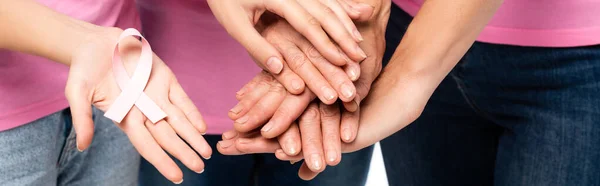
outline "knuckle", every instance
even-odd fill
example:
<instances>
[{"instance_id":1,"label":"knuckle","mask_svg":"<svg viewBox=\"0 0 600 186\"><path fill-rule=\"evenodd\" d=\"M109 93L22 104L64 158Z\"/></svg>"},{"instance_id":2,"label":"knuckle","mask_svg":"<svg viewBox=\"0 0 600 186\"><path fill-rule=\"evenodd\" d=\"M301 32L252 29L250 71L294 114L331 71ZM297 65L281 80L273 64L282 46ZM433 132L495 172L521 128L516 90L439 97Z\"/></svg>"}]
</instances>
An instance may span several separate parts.
<instances>
[{"instance_id":1,"label":"knuckle","mask_svg":"<svg viewBox=\"0 0 600 186\"><path fill-rule=\"evenodd\" d=\"M252 109L255 116L262 117L266 116L268 112L267 113L267 109L269 109L268 105L263 104L265 103L259 102L254 106L254 109Z\"/></svg>"},{"instance_id":2,"label":"knuckle","mask_svg":"<svg viewBox=\"0 0 600 186\"><path fill-rule=\"evenodd\" d=\"M306 49L306 53L308 57L310 57L312 59L323 59L323 57L319 51L312 45L309 45Z\"/></svg>"},{"instance_id":3,"label":"knuckle","mask_svg":"<svg viewBox=\"0 0 600 186\"><path fill-rule=\"evenodd\" d=\"M329 105L321 104L319 108L320 108L321 116L321 117L326 118L330 118L339 117L340 112L339 111L336 106L332 105Z\"/></svg>"},{"instance_id":4,"label":"knuckle","mask_svg":"<svg viewBox=\"0 0 600 186\"><path fill-rule=\"evenodd\" d=\"M307 59L305 55L301 53L295 52L297 53L291 54L290 59L290 65L293 70L296 71L303 68L306 63L307 63Z\"/></svg>"},{"instance_id":5,"label":"knuckle","mask_svg":"<svg viewBox=\"0 0 600 186\"><path fill-rule=\"evenodd\" d=\"M329 7L325 6L324 5L323 12L325 15L334 16L334 11Z\"/></svg>"},{"instance_id":6,"label":"knuckle","mask_svg":"<svg viewBox=\"0 0 600 186\"><path fill-rule=\"evenodd\" d=\"M273 81L269 90L269 92L274 93L281 95L281 94L285 93L286 89L285 88L282 84L277 81Z\"/></svg>"},{"instance_id":7,"label":"knuckle","mask_svg":"<svg viewBox=\"0 0 600 186\"><path fill-rule=\"evenodd\" d=\"M322 143L320 138L316 136L309 136L308 138L307 136L306 143L309 145L313 145L318 146Z\"/></svg>"},{"instance_id":8,"label":"knuckle","mask_svg":"<svg viewBox=\"0 0 600 186\"><path fill-rule=\"evenodd\" d=\"M307 21L309 25L314 26L320 26L320 24L318 20L313 16L308 16Z\"/></svg>"},{"instance_id":9,"label":"knuckle","mask_svg":"<svg viewBox=\"0 0 600 186\"><path fill-rule=\"evenodd\" d=\"M312 107L309 107L304 113L301 118L301 123L310 124L315 123L319 118L319 114L317 110Z\"/></svg>"}]
</instances>

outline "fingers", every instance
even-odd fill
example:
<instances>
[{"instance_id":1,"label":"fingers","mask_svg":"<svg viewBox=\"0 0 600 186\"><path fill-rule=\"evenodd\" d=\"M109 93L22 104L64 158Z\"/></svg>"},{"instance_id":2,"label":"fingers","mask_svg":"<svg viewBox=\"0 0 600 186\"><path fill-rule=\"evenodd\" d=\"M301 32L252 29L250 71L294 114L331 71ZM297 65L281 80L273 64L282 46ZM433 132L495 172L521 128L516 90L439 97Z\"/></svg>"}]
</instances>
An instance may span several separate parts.
<instances>
[{"instance_id":1,"label":"fingers","mask_svg":"<svg viewBox=\"0 0 600 186\"><path fill-rule=\"evenodd\" d=\"M206 159L210 159L212 152L212 150L209 145L198 130L191 124L185 114L174 105L167 105L164 109L168 116L166 119L166 121L178 135L182 138L197 152Z\"/></svg>"},{"instance_id":2,"label":"fingers","mask_svg":"<svg viewBox=\"0 0 600 186\"><path fill-rule=\"evenodd\" d=\"M300 49L293 43L289 41L281 41L275 44L275 46L283 55L291 69L299 75L306 82L308 87L312 91L318 96L321 101L326 103L331 104L336 100L338 95L325 79L319 70L312 65L312 63Z\"/></svg>"},{"instance_id":3,"label":"fingers","mask_svg":"<svg viewBox=\"0 0 600 186\"><path fill-rule=\"evenodd\" d=\"M265 76L264 79L259 80L251 91L246 92L243 99L235 106L228 112L228 116L237 122L244 122L249 119L241 117L245 115L250 109L254 105L268 92L270 88L270 84L273 80L273 76Z\"/></svg>"},{"instance_id":4,"label":"fingers","mask_svg":"<svg viewBox=\"0 0 600 186\"><path fill-rule=\"evenodd\" d=\"M265 124L268 119L272 117L275 112L288 93L283 86L275 81L272 81L269 89L267 93L255 104L249 110L246 114L236 121L234 127L237 131L242 132L247 132L255 129ZM268 132L271 128L272 124L271 126L268 122L261 130L261 132Z\"/></svg>"},{"instance_id":5,"label":"fingers","mask_svg":"<svg viewBox=\"0 0 600 186\"><path fill-rule=\"evenodd\" d=\"M273 116L266 125L272 125L271 129L267 131L261 133L263 137L270 138L274 138L280 135L287 130L292 123L300 116L307 107L311 101L315 98L315 95L308 89L299 95L294 95L288 94L284 100L273 115Z\"/></svg>"},{"instance_id":6,"label":"fingers","mask_svg":"<svg viewBox=\"0 0 600 186\"><path fill-rule=\"evenodd\" d=\"M310 169L315 172L320 172L324 170L325 166L323 158L323 147L321 130L320 115L318 107L316 103L311 103L299 119L299 123L300 129L302 136L302 148L303 154Z\"/></svg>"},{"instance_id":7,"label":"fingers","mask_svg":"<svg viewBox=\"0 0 600 186\"><path fill-rule=\"evenodd\" d=\"M339 66L346 64L348 56L337 49L328 36L323 30L319 21L308 12L296 1L265 0L265 7L270 11L282 17L290 23L297 31L303 35L316 46L316 47L330 62Z\"/></svg>"},{"instance_id":8,"label":"fingers","mask_svg":"<svg viewBox=\"0 0 600 186\"><path fill-rule=\"evenodd\" d=\"M290 161L291 164L295 164L295 163L300 161L304 159L303 154L301 153L298 154L293 156L286 154L282 149L278 149L275 151L275 155L277 159L284 161Z\"/></svg>"},{"instance_id":9,"label":"fingers","mask_svg":"<svg viewBox=\"0 0 600 186\"><path fill-rule=\"evenodd\" d=\"M183 173L171 158L164 151L144 125L143 115L134 107L128 114L121 123L117 124L129 138L132 144L140 154L143 157L149 162L164 176L169 180L175 183L181 183L183 180Z\"/></svg>"},{"instance_id":10,"label":"fingers","mask_svg":"<svg viewBox=\"0 0 600 186\"><path fill-rule=\"evenodd\" d=\"M183 142L167 122L162 120L154 124L149 121L145 122L147 128L160 146L176 158L178 159L191 170L198 173L202 172L204 169L204 164L198 156L187 144Z\"/></svg>"},{"instance_id":11,"label":"fingers","mask_svg":"<svg viewBox=\"0 0 600 186\"><path fill-rule=\"evenodd\" d=\"M207 1L210 7L218 21L222 24L229 34L246 48L250 55L256 60L258 65L265 70L266 70L273 74L279 74L283 68L283 59L277 50L259 34L254 27L254 23L248 17L245 10L240 6L238 4L220 1Z\"/></svg>"},{"instance_id":12,"label":"fingers","mask_svg":"<svg viewBox=\"0 0 600 186\"><path fill-rule=\"evenodd\" d=\"M338 19L343 25L347 32L351 34L354 38L356 42L360 42L364 40L362 36L351 19L352 15L354 17L358 17L360 16L360 12L356 11L347 12L337 0L320 0L320 2L330 8Z\"/></svg>"},{"instance_id":13,"label":"fingers","mask_svg":"<svg viewBox=\"0 0 600 186\"><path fill-rule=\"evenodd\" d=\"M92 110L91 97L87 96L90 95L81 83L76 83L75 80L69 79L67 86L65 91L66 97L69 103L72 117L72 122L77 136L76 139L76 145L78 150L81 151L85 150L91 143L93 138L94 130L94 126L92 116Z\"/></svg>"},{"instance_id":14,"label":"fingers","mask_svg":"<svg viewBox=\"0 0 600 186\"><path fill-rule=\"evenodd\" d=\"M192 101L187 95L184 91L180 84L174 82L171 86L169 93L169 99L173 105L181 110L187 119L196 130L202 135L206 132L207 128L206 124L204 121L202 116L197 108Z\"/></svg>"},{"instance_id":15,"label":"fingers","mask_svg":"<svg viewBox=\"0 0 600 186\"><path fill-rule=\"evenodd\" d=\"M358 132L360 109L356 110L358 111L352 112L345 111L342 113L341 130L341 139L346 143L350 143L356 139L356 136Z\"/></svg>"},{"instance_id":16,"label":"fingers","mask_svg":"<svg viewBox=\"0 0 600 186\"><path fill-rule=\"evenodd\" d=\"M320 54L311 44L300 38L298 44L302 49L312 63L324 77L328 82L335 90L339 96L340 99L345 102L350 101L355 97L356 91L351 79L357 79L360 72L357 68L348 68L348 73L344 72L342 68L334 65L330 63L320 55ZM349 62L346 66L353 64L358 64L355 62ZM330 104L330 102L324 102Z\"/></svg>"},{"instance_id":17,"label":"fingers","mask_svg":"<svg viewBox=\"0 0 600 186\"><path fill-rule=\"evenodd\" d=\"M351 18L357 21L361 22L370 20L371 17L374 11L374 7L368 4L355 2L352 0L337 0L340 4L346 11ZM356 12L360 13L357 16Z\"/></svg>"},{"instance_id":18,"label":"fingers","mask_svg":"<svg viewBox=\"0 0 600 186\"><path fill-rule=\"evenodd\" d=\"M272 153L281 148L276 140L272 139L267 139L263 137L259 136L255 136L248 138L242 138L236 137L235 139L225 140L219 141L217 145L217 149L221 154L228 155L238 155L260 153Z\"/></svg>"},{"instance_id":19,"label":"fingers","mask_svg":"<svg viewBox=\"0 0 600 186\"><path fill-rule=\"evenodd\" d=\"M310 169L306 162L303 162L303 163L300 168L299 171L298 175L301 179L306 180L311 180L315 178L319 173L320 172L315 172Z\"/></svg>"},{"instance_id":20,"label":"fingers","mask_svg":"<svg viewBox=\"0 0 600 186\"><path fill-rule=\"evenodd\" d=\"M298 155L301 150L301 138L299 129L297 125L298 124L292 124L287 131L280 136L278 138L279 143L283 150L281 151L284 152L290 156L294 156Z\"/></svg>"},{"instance_id":21,"label":"fingers","mask_svg":"<svg viewBox=\"0 0 600 186\"><path fill-rule=\"evenodd\" d=\"M361 61L367 57L365 53L358 45L356 37L353 32L348 32L342 22L333 11L331 7L339 7L340 5L335 1L330 1L330 7L326 6L318 1L312 1L300 0L296 1L305 8L316 20L320 22L321 26L327 33L343 50L349 57L355 61ZM346 13L343 17L348 17Z\"/></svg>"},{"instance_id":22,"label":"fingers","mask_svg":"<svg viewBox=\"0 0 600 186\"><path fill-rule=\"evenodd\" d=\"M319 102L319 109L321 118L321 122L323 138L323 146L325 153L326 161L328 165L333 166L337 165L341 160L341 151L340 128L340 119L341 115L339 106L337 104L333 105L327 105Z\"/></svg>"}]
</instances>

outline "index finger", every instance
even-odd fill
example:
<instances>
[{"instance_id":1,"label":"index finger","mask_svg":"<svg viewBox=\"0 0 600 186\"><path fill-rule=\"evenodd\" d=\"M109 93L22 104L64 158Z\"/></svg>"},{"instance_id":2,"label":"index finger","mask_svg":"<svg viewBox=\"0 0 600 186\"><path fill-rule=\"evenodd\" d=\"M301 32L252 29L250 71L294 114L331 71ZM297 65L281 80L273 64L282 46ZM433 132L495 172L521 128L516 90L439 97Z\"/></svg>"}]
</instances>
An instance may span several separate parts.
<instances>
[{"instance_id":1,"label":"index finger","mask_svg":"<svg viewBox=\"0 0 600 186\"><path fill-rule=\"evenodd\" d=\"M330 62L339 66L345 65L349 59L346 54L336 48L336 47L324 31L319 21L305 10L298 2L294 1L265 0L265 7L270 11L286 19L296 30L307 38Z\"/></svg>"}]
</instances>

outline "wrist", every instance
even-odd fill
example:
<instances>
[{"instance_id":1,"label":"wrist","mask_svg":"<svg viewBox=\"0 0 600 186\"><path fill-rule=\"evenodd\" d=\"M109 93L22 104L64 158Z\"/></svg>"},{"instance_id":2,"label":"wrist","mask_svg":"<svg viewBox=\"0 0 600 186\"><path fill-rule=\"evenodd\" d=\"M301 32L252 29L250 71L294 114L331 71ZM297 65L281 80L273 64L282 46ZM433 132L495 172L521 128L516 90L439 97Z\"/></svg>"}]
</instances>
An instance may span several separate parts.
<instances>
[{"instance_id":1,"label":"wrist","mask_svg":"<svg viewBox=\"0 0 600 186\"><path fill-rule=\"evenodd\" d=\"M103 27L90 24L85 24L77 28L72 29L71 37L65 36L65 38L69 38L67 44L65 44L64 49L68 55L68 57L65 62L61 61L60 62L70 66L73 60L73 56L78 54L82 50L87 50L89 46L100 46L109 48L114 47L116 41L117 41L120 34L123 30L119 28L113 27Z\"/></svg>"}]
</instances>

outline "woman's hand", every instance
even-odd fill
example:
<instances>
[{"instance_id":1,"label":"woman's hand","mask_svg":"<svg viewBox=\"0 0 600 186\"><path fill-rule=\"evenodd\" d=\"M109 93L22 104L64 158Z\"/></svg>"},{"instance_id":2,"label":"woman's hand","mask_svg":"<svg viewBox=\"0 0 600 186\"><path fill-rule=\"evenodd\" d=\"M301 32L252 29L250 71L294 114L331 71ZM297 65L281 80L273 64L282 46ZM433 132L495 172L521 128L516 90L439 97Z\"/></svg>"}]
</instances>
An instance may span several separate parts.
<instances>
[{"instance_id":1,"label":"woman's hand","mask_svg":"<svg viewBox=\"0 0 600 186\"><path fill-rule=\"evenodd\" d=\"M135 106L129 111L122 122L117 124L127 135L134 146L142 156L150 162L168 179L176 183L182 181L183 174L172 159L168 156L167 152L183 162L187 167L196 172L201 172L205 169L203 162L196 152L206 159L210 158L212 151L202 135L206 130L206 126L198 110L187 96L168 67L154 54L150 78L144 92L150 98L167 114L166 118L155 123L150 122ZM121 92L113 74L112 57L117 38L122 31L118 29L103 29L93 33L82 42L71 55L70 70L67 85L65 92L71 107L74 125L77 136L77 146L80 151L88 147L91 142L94 130L91 106L92 104L105 112ZM131 36L122 41L119 48L124 65L130 75L135 68L140 54L141 42Z\"/></svg>"},{"instance_id":2,"label":"woman's hand","mask_svg":"<svg viewBox=\"0 0 600 186\"><path fill-rule=\"evenodd\" d=\"M345 65L351 62L355 63L364 60L367 56L357 43L363 40L351 19L364 19L372 14L372 7L364 4L359 4L345 0L289 0L285 1L275 0L209 0L208 2L215 16L230 34L247 49L260 67L274 75L290 93L299 94L305 89L305 82L311 85L315 85L304 73L296 71L294 66L284 62L291 59L282 55L268 38L263 38L261 34L265 28L269 27L269 21L273 19L269 14L275 14L289 22L293 30L299 32L301 37L305 37L327 61L337 66ZM326 95L332 102L337 96L334 91ZM312 90L318 92L324 92L320 90ZM359 74L355 74L355 80Z\"/></svg>"}]
</instances>

